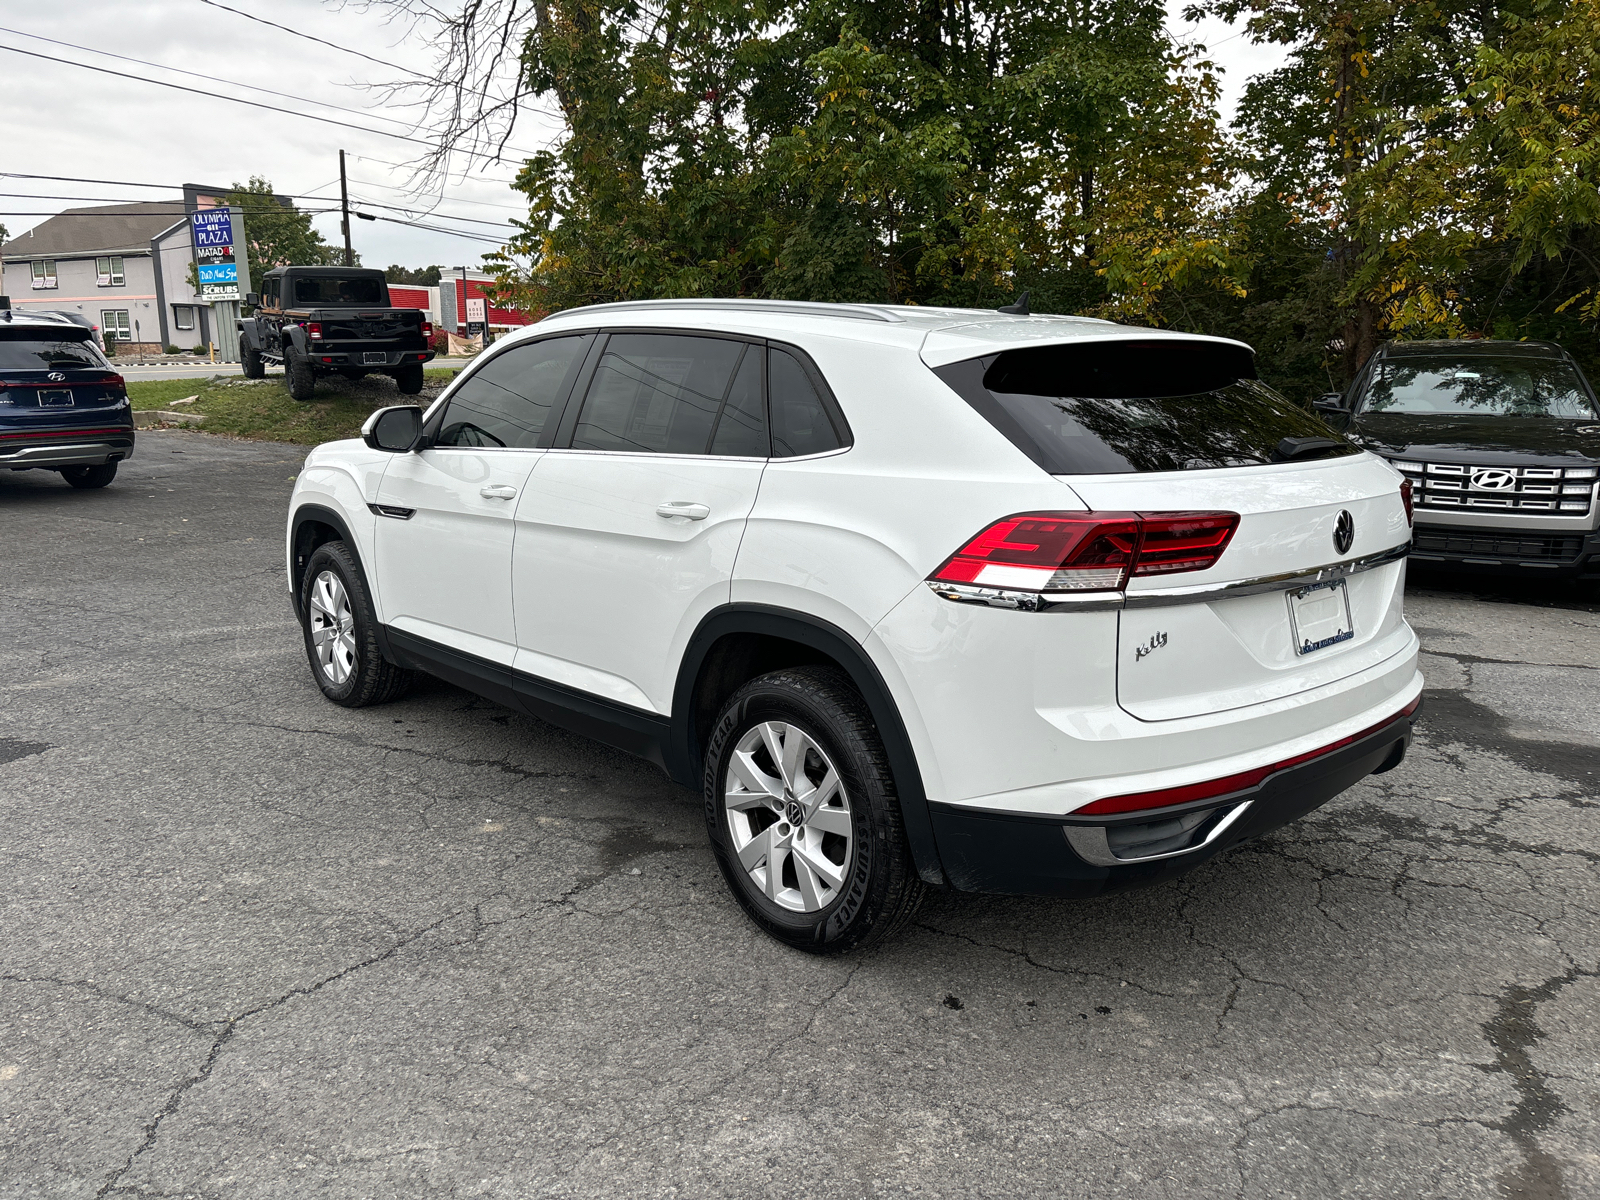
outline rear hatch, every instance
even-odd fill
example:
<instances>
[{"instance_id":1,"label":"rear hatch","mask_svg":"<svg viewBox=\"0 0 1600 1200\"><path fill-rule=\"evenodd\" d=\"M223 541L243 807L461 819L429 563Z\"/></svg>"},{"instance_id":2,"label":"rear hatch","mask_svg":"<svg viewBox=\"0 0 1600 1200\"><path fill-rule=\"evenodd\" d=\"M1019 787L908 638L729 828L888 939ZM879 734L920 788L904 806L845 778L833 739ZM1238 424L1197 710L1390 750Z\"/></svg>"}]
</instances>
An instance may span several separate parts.
<instances>
[{"instance_id":1,"label":"rear hatch","mask_svg":"<svg viewBox=\"0 0 1600 1200\"><path fill-rule=\"evenodd\" d=\"M418 351L426 349L421 327L425 316L420 310L402 309L373 310L330 309L316 312L312 316L321 326L322 336L321 349L341 352L356 351Z\"/></svg>"},{"instance_id":2,"label":"rear hatch","mask_svg":"<svg viewBox=\"0 0 1600 1200\"><path fill-rule=\"evenodd\" d=\"M110 367L87 331L78 326L54 327L20 322L14 325L0 324L0 446L21 444L49 431L132 427L124 380Z\"/></svg>"},{"instance_id":3,"label":"rear hatch","mask_svg":"<svg viewBox=\"0 0 1600 1200\"><path fill-rule=\"evenodd\" d=\"M1073 494L1116 537L1178 514L1230 514L1238 519L1216 551L1140 563L1141 548L1157 544L1151 535L1134 533L1119 622L1117 682L1119 705L1138 718L1154 721L1199 716L1291 696L1347 678L1406 650L1412 637L1402 617L1403 553L1411 532L1398 473L1256 381L1249 348L1236 343L1114 330L1113 336L1011 350L935 366L937 373L1025 453L1064 482L1063 511Z\"/></svg>"}]
</instances>

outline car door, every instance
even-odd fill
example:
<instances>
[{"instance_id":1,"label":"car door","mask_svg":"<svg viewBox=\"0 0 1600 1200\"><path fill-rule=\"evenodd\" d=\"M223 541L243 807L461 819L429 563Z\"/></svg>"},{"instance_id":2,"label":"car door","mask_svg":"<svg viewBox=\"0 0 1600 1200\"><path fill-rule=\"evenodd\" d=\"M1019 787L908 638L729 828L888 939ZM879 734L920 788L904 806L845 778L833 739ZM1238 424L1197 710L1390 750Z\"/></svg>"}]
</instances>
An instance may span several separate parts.
<instances>
[{"instance_id":1,"label":"car door","mask_svg":"<svg viewBox=\"0 0 1600 1200\"><path fill-rule=\"evenodd\" d=\"M553 448L543 458L518 502L513 567L519 670L636 708L666 714L683 648L703 614L728 601L733 562L770 450L764 396L764 348L762 344L706 335L628 331L608 335L580 401L575 396Z\"/></svg>"},{"instance_id":2,"label":"car door","mask_svg":"<svg viewBox=\"0 0 1600 1200\"><path fill-rule=\"evenodd\" d=\"M429 421L427 448L394 458L383 475L376 503L375 563L376 585L386 625L509 666L517 649L511 583L511 553L517 500L541 453L552 411L559 414L593 336L578 334L520 343L486 360L453 390L442 412Z\"/></svg>"}]
</instances>

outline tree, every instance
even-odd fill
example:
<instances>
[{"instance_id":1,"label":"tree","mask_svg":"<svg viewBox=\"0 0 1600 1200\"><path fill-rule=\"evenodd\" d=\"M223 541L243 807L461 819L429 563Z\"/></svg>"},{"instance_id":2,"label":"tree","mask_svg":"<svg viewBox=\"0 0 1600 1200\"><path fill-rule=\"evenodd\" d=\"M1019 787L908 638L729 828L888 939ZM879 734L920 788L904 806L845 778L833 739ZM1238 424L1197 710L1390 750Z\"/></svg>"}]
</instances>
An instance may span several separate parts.
<instances>
[{"instance_id":1,"label":"tree","mask_svg":"<svg viewBox=\"0 0 1600 1200\"><path fill-rule=\"evenodd\" d=\"M243 211L245 234L251 268L258 272L289 265L343 265L342 249L329 245L312 227L312 214L301 211L289 200L274 193L270 182L260 177L252 177L246 185L235 184L225 200L227 204L237 206Z\"/></svg>"},{"instance_id":2,"label":"tree","mask_svg":"<svg viewBox=\"0 0 1600 1200\"><path fill-rule=\"evenodd\" d=\"M669 295L759 295L900 302L997 304L1029 286L1039 307L1097 308L1156 319L1155 297L1179 280L1236 291L1226 240L1215 220L1228 158L1215 121L1215 70L1166 35L1163 6L1150 0L1086 0L1062 9L1019 0L885 5L859 0L540 0L525 30L510 3L484 0L452 16L438 31L454 63L485 41L519 51L518 96L553 96L567 128L558 147L528 158L517 182L531 209L506 251L489 257L502 295L527 308L557 308L600 300ZM477 129L504 96L474 113L449 112L455 127ZM415 16L430 11L409 0L392 0Z\"/></svg>"},{"instance_id":3,"label":"tree","mask_svg":"<svg viewBox=\"0 0 1600 1200\"><path fill-rule=\"evenodd\" d=\"M436 265L418 269L407 268L394 264L385 269L385 276L387 283L428 287L439 286L443 267Z\"/></svg>"}]
</instances>

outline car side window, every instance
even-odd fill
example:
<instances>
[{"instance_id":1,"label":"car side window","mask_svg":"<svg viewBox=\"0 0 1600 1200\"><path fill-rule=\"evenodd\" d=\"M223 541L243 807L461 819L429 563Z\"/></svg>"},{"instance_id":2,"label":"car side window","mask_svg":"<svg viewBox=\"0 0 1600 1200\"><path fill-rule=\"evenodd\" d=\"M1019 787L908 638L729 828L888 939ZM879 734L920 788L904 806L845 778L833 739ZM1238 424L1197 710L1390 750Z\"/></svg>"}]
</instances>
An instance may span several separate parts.
<instances>
[{"instance_id":1,"label":"car side window","mask_svg":"<svg viewBox=\"0 0 1600 1200\"><path fill-rule=\"evenodd\" d=\"M709 453L716 455L767 458L771 452L763 390L764 348L751 344L746 349L714 427Z\"/></svg>"},{"instance_id":2,"label":"car side window","mask_svg":"<svg viewBox=\"0 0 1600 1200\"><path fill-rule=\"evenodd\" d=\"M769 402L771 413L773 457L788 457L820 453L841 448L845 443L830 417L827 407L810 375L795 356L774 346L769 351Z\"/></svg>"},{"instance_id":3,"label":"car side window","mask_svg":"<svg viewBox=\"0 0 1600 1200\"><path fill-rule=\"evenodd\" d=\"M563 401L593 336L585 334L551 338L509 349L495 356L461 383L450 399L432 444L438 446L505 448L536 448L553 409Z\"/></svg>"},{"instance_id":4,"label":"car side window","mask_svg":"<svg viewBox=\"0 0 1600 1200\"><path fill-rule=\"evenodd\" d=\"M598 364L578 418L571 445L576 449L677 454L704 454L747 343L713 337L670 334L617 334L610 337Z\"/></svg>"}]
</instances>

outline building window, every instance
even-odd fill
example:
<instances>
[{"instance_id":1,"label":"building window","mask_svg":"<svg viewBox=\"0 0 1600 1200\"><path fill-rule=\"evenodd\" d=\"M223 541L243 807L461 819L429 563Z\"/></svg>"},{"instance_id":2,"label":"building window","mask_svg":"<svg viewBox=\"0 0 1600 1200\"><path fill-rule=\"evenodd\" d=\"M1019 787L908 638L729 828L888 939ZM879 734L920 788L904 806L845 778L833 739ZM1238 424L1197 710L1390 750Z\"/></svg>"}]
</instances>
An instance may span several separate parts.
<instances>
[{"instance_id":1,"label":"building window","mask_svg":"<svg viewBox=\"0 0 1600 1200\"><path fill-rule=\"evenodd\" d=\"M124 260L120 255L109 257L100 257L96 259L98 283L100 287L115 286L123 286L125 282L124 269Z\"/></svg>"},{"instance_id":2,"label":"building window","mask_svg":"<svg viewBox=\"0 0 1600 1200\"><path fill-rule=\"evenodd\" d=\"M128 310L101 310L101 323L104 334L120 341L132 341L132 336Z\"/></svg>"},{"instance_id":3,"label":"building window","mask_svg":"<svg viewBox=\"0 0 1600 1200\"><path fill-rule=\"evenodd\" d=\"M34 260L31 265L32 271L32 289L37 290L58 288L56 260Z\"/></svg>"},{"instance_id":4,"label":"building window","mask_svg":"<svg viewBox=\"0 0 1600 1200\"><path fill-rule=\"evenodd\" d=\"M193 330L195 326L195 307L188 305L174 305L175 328L179 330Z\"/></svg>"}]
</instances>

